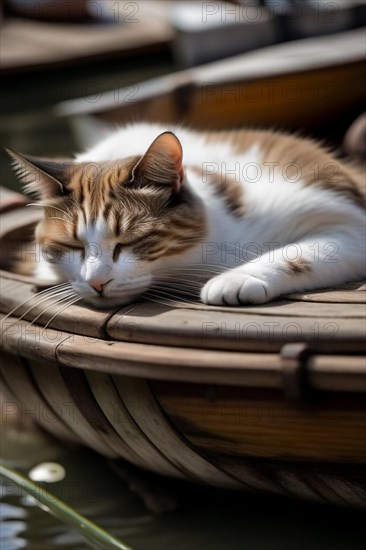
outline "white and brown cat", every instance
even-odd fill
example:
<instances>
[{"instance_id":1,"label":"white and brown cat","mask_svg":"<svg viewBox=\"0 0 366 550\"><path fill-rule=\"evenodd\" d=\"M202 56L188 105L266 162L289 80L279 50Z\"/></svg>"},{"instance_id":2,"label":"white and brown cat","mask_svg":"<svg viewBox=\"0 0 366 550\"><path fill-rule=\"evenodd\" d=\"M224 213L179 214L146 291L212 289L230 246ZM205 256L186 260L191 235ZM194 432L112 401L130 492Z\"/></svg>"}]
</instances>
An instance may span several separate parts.
<instances>
[{"instance_id":1,"label":"white and brown cat","mask_svg":"<svg viewBox=\"0 0 366 550\"><path fill-rule=\"evenodd\" d=\"M51 274L58 281L68 281L77 295L97 307L107 307L129 302L153 286L181 289L183 284L192 289L203 274L206 279L199 290L203 303L215 305L261 304L284 294L338 285L345 282L365 278L365 178L361 171L337 159L313 141L269 131L248 130L202 133L181 128L171 131L157 124L139 123L120 129L73 161L61 162L39 159L10 152L28 191L35 193L44 209L44 218L36 227L36 239L42 249L36 275L49 279Z\"/></svg>"}]
</instances>

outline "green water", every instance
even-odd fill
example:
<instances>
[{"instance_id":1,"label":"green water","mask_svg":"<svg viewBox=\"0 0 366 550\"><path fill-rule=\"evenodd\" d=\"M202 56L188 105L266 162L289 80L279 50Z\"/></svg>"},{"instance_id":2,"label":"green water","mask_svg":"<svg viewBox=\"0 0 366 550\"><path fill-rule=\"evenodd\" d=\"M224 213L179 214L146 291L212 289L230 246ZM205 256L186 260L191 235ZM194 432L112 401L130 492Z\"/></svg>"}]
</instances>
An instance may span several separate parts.
<instances>
[{"instance_id":1,"label":"green water","mask_svg":"<svg viewBox=\"0 0 366 550\"><path fill-rule=\"evenodd\" d=\"M56 462L65 468L66 476L62 481L44 484L47 490L71 505L79 512L101 526L136 550L297 550L347 550L363 548L364 528L364 515L359 511L323 506L202 488L159 478L152 480L156 493L163 493L177 503L174 510L157 514L151 512L144 506L143 501L116 472L110 461L88 450L81 448L65 448L38 430L21 429L4 426L2 438L2 452L4 463L25 474L33 467L44 461ZM33 499L10 483L3 480L1 487L2 502L1 511L2 525L0 539L0 550L13 550L24 548L31 550L55 550L60 549L85 550L89 547L79 534L59 522L39 507Z\"/></svg>"}]
</instances>

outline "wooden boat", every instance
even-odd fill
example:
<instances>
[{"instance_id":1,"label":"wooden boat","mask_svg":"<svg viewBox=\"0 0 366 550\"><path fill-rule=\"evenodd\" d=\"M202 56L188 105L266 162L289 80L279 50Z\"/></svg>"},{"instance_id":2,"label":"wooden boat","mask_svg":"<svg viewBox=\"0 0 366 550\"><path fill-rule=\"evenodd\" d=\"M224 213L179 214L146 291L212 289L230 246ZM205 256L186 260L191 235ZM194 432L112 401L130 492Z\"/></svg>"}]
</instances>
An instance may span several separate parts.
<instances>
[{"instance_id":1,"label":"wooden boat","mask_svg":"<svg viewBox=\"0 0 366 550\"><path fill-rule=\"evenodd\" d=\"M80 138L80 124L93 117L113 125L138 120L148 120L171 124L184 124L190 127L213 129L231 128L246 125L282 128L315 132L324 137L340 137L357 113L364 109L365 97L366 64L364 52L364 28L333 35L299 40L288 43L280 44L139 83L127 82L123 88L101 94L97 101L90 102L88 97L62 103L56 108L59 116L69 116ZM100 127L96 126L96 137L100 138Z\"/></svg>"},{"instance_id":2,"label":"wooden boat","mask_svg":"<svg viewBox=\"0 0 366 550\"><path fill-rule=\"evenodd\" d=\"M267 305L236 308L218 308L195 303L156 303L141 301L113 311L96 311L77 305L64 309L32 297L44 287L35 279L11 272L5 263L1 272L3 324L0 378L11 403L16 403L25 420L30 415L44 428L64 441L81 443L106 456L125 459L138 466L170 476L215 486L289 496L356 507L365 506L366 418L365 297L366 285L360 281L335 289L292 295ZM359 32L316 40L318 55L308 67L302 56L292 63L305 44L289 43L285 59L271 57L267 65L257 64L259 52L241 60L220 62L221 74L214 66L186 71L140 88L136 103L112 105L106 96L91 110L106 119L126 120L135 118L183 120L195 126L222 127L245 122L268 125L276 121L287 127L313 127L331 119L335 114L348 115L363 99L365 69L363 45ZM27 255L35 252L27 242L40 213L21 207L1 215L1 248L4 257L19 242ZM234 82L235 86L275 82L274 104L268 98L254 103L246 99L222 101L223 82ZM284 101L281 90L292 83L298 83L303 94L294 103ZM314 91L331 81L334 91L317 102L311 101ZM60 106L59 113L84 116L82 104ZM210 92L203 101L202 82L210 82ZM335 56L331 44L338 46Z\"/></svg>"},{"instance_id":3,"label":"wooden boat","mask_svg":"<svg viewBox=\"0 0 366 550\"><path fill-rule=\"evenodd\" d=\"M138 466L166 475L217 486L286 495L359 507L365 505L366 485L363 471L366 458L365 425L365 285L356 283L325 291L293 295L271 304L255 307L221 308L192 303L178 307L142 301L114 311L96 311L77 305L64 309L32 297L41 287L34 279L4 270L1 274L2 312L9 315L2 324L0 377L9 403L16 404L24 420L29 416L54 435L64 441L81 443L108 457L125 459ZM22 207L2 214L1 247L6 250L18 243L26 242L40 213Z\"/></svg>"}]
</instances>

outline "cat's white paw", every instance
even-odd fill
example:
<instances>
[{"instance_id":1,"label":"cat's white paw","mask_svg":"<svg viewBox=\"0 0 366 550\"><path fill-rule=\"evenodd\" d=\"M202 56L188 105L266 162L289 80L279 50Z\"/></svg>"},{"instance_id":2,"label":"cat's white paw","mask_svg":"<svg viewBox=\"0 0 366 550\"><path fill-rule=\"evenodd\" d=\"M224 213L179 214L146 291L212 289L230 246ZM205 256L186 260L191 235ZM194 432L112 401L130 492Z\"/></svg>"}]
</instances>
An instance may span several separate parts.
<instances>
[{"instance_id":1,"label":"cat's white paw","mask_svg":"<svg viewBox=\"0 0 366 550\"><path fill-rule=\"evenodd\" d=\"M244 273L227 272L209 280L201 290L201 299L204 303L214 305L224 305L235 306L248 303L253 304L261 304L270 300L268 285L265 281Z\"/></svg>"}]
</instances>

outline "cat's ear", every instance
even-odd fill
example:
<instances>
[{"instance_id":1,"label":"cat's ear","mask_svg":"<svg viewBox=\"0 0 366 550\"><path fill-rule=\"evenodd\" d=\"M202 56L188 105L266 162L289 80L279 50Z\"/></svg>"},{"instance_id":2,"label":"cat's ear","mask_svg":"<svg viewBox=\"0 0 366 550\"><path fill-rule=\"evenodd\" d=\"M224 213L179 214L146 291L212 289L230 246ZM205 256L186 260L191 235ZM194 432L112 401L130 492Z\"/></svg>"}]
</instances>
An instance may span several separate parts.
<instances>
[{"instance_id":1,"label":"cat's ear","mask_svg":"<svg viewBox=\"0 0 366 550\"><path fill-rule=\"evenodd\" d=\"M75 164L71 161L54 161L21 154L9 149L5 149L12 159L14 167L18 175L25 185L24 189L26 193L30 193L36 195L38 199L42 200L65 195L69 193L66 186L69 180L72 168Z\"/></svg>"},{"instance_id":2,"label":"cat's ear","mask_svg":"<svg viewBox=\"0 0 366 550\"><path fill-rule=\"evenodd\" d=\"M170 186L174 192L178 193L182 185L184 175L183 168L183 152L181 144L177 137L171 132L164 132L156 138L145 153L133 168L130 182L133 182L137 175L141 175L143 179L155 183Z\"/></svg>"}]
</instances>

